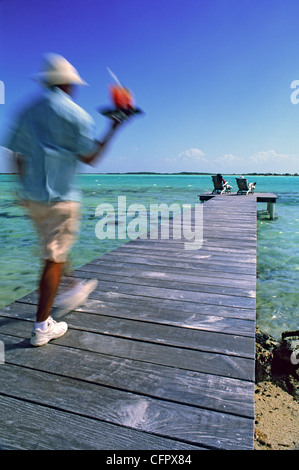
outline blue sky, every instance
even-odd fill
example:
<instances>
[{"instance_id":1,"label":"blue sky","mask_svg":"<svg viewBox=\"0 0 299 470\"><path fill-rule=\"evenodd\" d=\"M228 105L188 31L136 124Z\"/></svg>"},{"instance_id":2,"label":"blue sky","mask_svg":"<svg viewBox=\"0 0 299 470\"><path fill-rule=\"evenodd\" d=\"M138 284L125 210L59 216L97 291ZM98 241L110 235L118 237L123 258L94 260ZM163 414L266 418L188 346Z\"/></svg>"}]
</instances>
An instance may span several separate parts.
<instances>
[{"instance_id":1,"label":"blue sky","mask_svg":"<svg viewBox=\"0 0 299 470\"><path fill-rule=\"evenodd\" d=\"M136 104L143 108L146 114L133 120L121 130L106 156L93 170L99 172L123 172L138 171L177 172L186 171L235 173L260 172L299 172L299 105L291 102L291 83L299 78L298 24L299 0L77 0L0 0L0 78L5 88L5 103L0 105L1 135L5 134L5 125L24 97L38 92L38 86L30 78L40 67L41 56L46 52L54 52L64 55L78 70L90 86L78 88L76 101L90 113L96 122L99 137L106 130L107 120L96 112L97 106L109 104L108 84L111 80L106 68L110 67L123 83L134 92ZM0 171L7 170L6 159L2 152Z\"/></svg>"}]
</instances>

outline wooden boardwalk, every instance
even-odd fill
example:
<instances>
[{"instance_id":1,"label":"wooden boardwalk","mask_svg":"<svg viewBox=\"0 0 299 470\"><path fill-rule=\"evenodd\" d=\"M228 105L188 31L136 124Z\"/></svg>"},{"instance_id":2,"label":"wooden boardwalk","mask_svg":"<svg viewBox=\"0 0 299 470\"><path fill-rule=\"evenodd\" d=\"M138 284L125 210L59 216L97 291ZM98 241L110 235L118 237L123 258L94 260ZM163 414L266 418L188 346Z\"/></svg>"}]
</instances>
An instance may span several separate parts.
<instances>
[{"instance_id":1,"label":"wooden boardwalk","mask_svg":"<svg viewBox=\"0 0 299 470\"><path fill-rule=\"evenodd\" d=\"M254 367L255 345L256 247L256 198L219 196L204 203L204 242L202 248L196 251L183 249L185 240L169 239L132 241L78 269L75 274L83 279L95 278L99 280L98 287L85 305L65 316L69 329L66 335L40 348L30 347L29 339L35 315L37 298L36 291L0 310L1 339L5 346L5 363L0 365L1 384L0 389L0 449L57 449L154 450L253 449L254 431Z\"/></svg>"}]
</instances>

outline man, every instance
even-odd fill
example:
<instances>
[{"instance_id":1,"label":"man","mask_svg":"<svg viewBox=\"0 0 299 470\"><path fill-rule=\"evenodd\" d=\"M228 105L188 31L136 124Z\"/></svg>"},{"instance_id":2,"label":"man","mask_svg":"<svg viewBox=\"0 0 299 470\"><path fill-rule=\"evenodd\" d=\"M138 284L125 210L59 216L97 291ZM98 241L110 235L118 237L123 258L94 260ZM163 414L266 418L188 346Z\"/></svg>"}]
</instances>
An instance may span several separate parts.
<instances>
[{"instance_id":1,"label":"man","mask_svg":"<svg viewBox=\"0 0 299 470\"><path fill-rule=\"evenodd\" d=\"M39 299L35 324L32 331L30 342L35 346L40 346L55 338L62 336L68 329L66 322L56 322L50 315L70 249L74 242L79 229L80 209L80 195L73 185L78 159L89 165L101 156L120 123L113 121L109 130L101 141L94 140L94 123L90 116L72 100L74 86L86 84L79 75L76 69L62 56L53 53L45 55L41 72L35 77L45 88L43 95L23 109L12 130L8 141L5 146L14 153L19 171L21 184L19 195L36 227L42 244L43 252L44 266L39 286ZM61 308L65 314L84 302L95 287L98 281L93 280L85 284L79 285L61 300Z\"/></svg>"}]
</instances>

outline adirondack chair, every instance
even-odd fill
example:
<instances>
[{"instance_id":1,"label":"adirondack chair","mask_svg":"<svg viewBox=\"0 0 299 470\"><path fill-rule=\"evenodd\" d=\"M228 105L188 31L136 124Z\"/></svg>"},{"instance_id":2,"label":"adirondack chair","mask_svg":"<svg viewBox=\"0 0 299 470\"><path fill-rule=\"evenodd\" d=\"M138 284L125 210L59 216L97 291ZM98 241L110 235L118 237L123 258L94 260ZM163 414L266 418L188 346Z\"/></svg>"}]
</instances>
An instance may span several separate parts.
<instances>
[{"instance_id":1,"label":"adirondack chair","mask_svg":"<svg viewBox=\"0 0 299 470\"><path fill-rule=\"evenodd\" d=\"M245 194L246 192L247 196L249 193L254 193L256 182L254 183L249 183L248 185L247 179L243 178L236 178L237 186L238 186L238 190L237 194Z\"/></svg>"},{"instance_id":2,"label":"adirondack chair","mask_svg":"<svg viewBox=\"0 0 299 470\"><path fill-rule=\"evenodd\" d=\"M223 185L222 178L217 175L213 175L212 178L214 186L212 193L216 193L220 194L223 189Z\"/></svg>"},{"instance_id":3,"label":"adirondack chair","mask_svg":"<svg viewBox=\"0 0 299 470\"><path fill-rule=\"evenodd\" d=\"M219 174L215 175L213 175L212 178L214 186L212 193L218 193L222 194L226 192L231 192L232 187L227 183L228 182L223 183L222 176Z\"/></svg>"}]
</instances>

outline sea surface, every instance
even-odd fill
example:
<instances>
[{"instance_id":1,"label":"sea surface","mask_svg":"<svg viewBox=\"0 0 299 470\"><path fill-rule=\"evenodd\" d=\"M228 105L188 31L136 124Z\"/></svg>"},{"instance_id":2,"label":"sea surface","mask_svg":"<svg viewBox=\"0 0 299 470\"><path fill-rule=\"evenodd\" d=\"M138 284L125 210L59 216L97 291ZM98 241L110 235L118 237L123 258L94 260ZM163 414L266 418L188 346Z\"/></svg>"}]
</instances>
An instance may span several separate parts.
<instances>
[{"instance_id":1,"label":"sea surface","mask_svg":"<svg viewBox=\"0 0 299 470\"><path fill-rule=\"evenodd\" d=\"M248 176L248 181L256 181L256 192L275 192L278 197L274 220L270 220L265 210L266 204L258 203L257 309L257 323L262 330L279 339L282 332L299 328L299 186L299 176ZM117 229L115 239L107 239L101 240L96 237L95 230L99 218L96 214L96 207L103 208L102 204L109 204L117 210L119 196L126 197L126 206L139 203L148 208L150 204L198 204L198 193L212 190L211 175L132 175L82 174L77 176L77 184L82 192L82 217L80 237L71 253L72 268L76 268L98 257L125 242L117 238ZM31 222L24 216L23 209L17 205L14 194L16 186L17 176L4 174L0 178L0 307L4 306L36 289L40 271L37 239ZM235 176L224 175L225 179L236 189Z\"/></svg>"}]
</instances>

